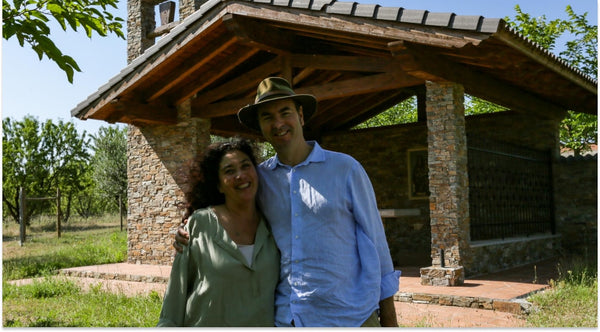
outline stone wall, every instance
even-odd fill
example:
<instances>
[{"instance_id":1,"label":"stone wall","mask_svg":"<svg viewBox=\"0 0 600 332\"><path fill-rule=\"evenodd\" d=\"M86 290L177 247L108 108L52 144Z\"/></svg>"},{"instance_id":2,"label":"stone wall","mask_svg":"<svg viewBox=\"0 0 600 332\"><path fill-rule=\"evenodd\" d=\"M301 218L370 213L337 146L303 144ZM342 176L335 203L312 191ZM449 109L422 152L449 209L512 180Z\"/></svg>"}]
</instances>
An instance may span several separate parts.
<instances>
[{"instance_id":1,"label":"stone wall","mask_svg":"<svg viewBox=\"0 0 600 332\"><path fill-rule=\"evenodd\" d=\"M187 175L189 163L195 156L197 152L203 150L210 142L209 130L210 122L206 120L191 120L187 122L181 122L179 126L152 126L138 127L130 125L128 141L128 204L129 208L127 222L128 246L128 262L140 264L171 264L175 253L172 244L177 227L180 223L182 214L181 204L184 200L184 191L188 190L189 179Z\"/></svg>"},{"instance_id":2,"label":"stone wall","mask_svg":"<svg viewBox=\"0 0 600 332\"><path fill-rule=\"evenodd\" d=\"M504 112L471 116L467 117L466 125L468 139L480 137L493 140L530 148L535 150L552 151L554 158L558 158L559 149L558 130L560 119L544 119L524 113L509 111Z\"/></svg>"},{"instance_id":3,"label":"stone wall","mask_svg":"<svg viewBox=\"0 0 600 332\"><path fill-rule=\"evenodd\" d=\"M333 133L323 137L321 143L323 147L350 154L362 164L372 181L380 209L418 210L420 214L399 217L383 218L384 225L393 261L396 266L417 266L422 267L431 265L431 230L429 222L429 201L425 199L410 199L408 193L408 150L427 148L427 125L423 122L409 124L357 130L346 133ZM479 137L532 147L542 150L553 150L557 145L557 120L541 119L522 113L508 111L500 113L466 117L467 144L469 137ZM530 240L523 241L508 241L505 247L487 243L479 243L470 258L474 262L465 266L465 276L472 275L488 264L495 269L504 269L506 265L517 266L523 264L522 258L533 259L555 255L559 245L552 245L553 250L548 250L536 240L531 245L535 253L524 255L514 255L509 253L519 253L523 245ZM494 261L494 257L504 257L504 252L508 253L505 259L499 262Z\"/></svg>"},{"instance_id":4,"label":"stone wall","mask_svg":"<svg viewBox=\"0 0 600 332\"><path fill-rule=\"evenodd\" d=\"M473 256L477 258L471 264L468 271L470 276L505 270L514 267L520 266L539 261L555 256L560 249L561 235L540 235L538 236L524 237L501 240L482 241L471 244L471 249Z\"/></svg>"},{"instance_id":5,"label":"stone wall","mask_svg":"<svg viewBox=\"0 0 600 332\"><path fill-rule=\"evenodd\" d=\"M562 234L562 248L568 252L592 258L597 257L597 221L598 217L597 210L597 180L598 168L597 155L582 157L561 158L555 165L555 188L557 232Z\"/></svg>"}]
</instances>

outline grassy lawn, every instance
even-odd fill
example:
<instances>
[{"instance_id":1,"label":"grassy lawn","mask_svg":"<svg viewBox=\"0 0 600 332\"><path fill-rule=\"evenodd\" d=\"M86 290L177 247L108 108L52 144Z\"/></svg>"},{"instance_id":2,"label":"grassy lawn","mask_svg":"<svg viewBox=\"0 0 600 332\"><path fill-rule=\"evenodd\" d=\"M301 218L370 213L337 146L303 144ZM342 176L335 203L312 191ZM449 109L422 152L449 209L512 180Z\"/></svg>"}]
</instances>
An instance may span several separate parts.
<instances>
[{"instance_id":1,"label":"grassy lawn","mask_svg":"<svg viewBox=\"0 0 600 332\"><path fill-rule=\"evenodd\" d=\"M48 217L32 221L32 225L27 230L27 238L23 246L19 246L19 226L13 223L3 225L3 280L12 280L52 274L60 268L120 262L126 261L127 240L125 231L120 231L119 217L106 217L98 220L74 221L62 226L61 238L57 237L54 221Z\"/></svg>"},{"instance_id":2,"label":"grassy lawn","mask_svg":"<svg viewBox=\"0 0 600 332\"><path fill-rule=\"evenodd\" d=\"M598 327L598 300L597 265L592 262L585 262L575 259L570 259L557 267L560 275L557 281L552 281L550 290L533 295L527 300L534 304L536 309L527 317L527 324L533 327Z\"/></svg>"},{"instance_id":3,"label":"grassy lawn","mask_svg":"<svg viewBox=\"0 0 600 332\"><path fill-rule=\"evenodd\" d=\"M19 245L19 230L16 224L3 224L3 283L2 287L3 307L3 327L151 327L156 325L162 304L162 294L153 292L145 296L128 297L124 295L107 292L98 287L92 287L91 291L83 293L78 285L63 277L53 277L60 268L122 262L126 260L127 243L126 230L120 231L120 222L118 217L107 217L102 219L70 222L62 227L61 238L58 238L52 219L48 218L33 221L31 227L27 231L27 239L23 247ZM6 281L34 277L42 278L28 285L15 286Z\"/></svg>"},{"instance_id":4,"label":"grassy lawn","mask_svg":"<svg viewBox=\"0 0 600 332\"><path fill-rule=\"evenodd\" d=\"M28 238L23 247L19 246L18 224L4 224L3 229L3 288L3 327L152 327L156 325L162 304L162 294L153 293L132 297L106 292L98 286L84 293L75 283L63 277L53 277L59 268L122 262L126 260L126 231L120 231L118 216L91 221L73 221L63 226L62 238L58 238L51 218L34 221L28 231ZM531 296L528 300L533 303L536 309L526 317L528 327L597 327L598 318L597 265L593 262L585 262L575 259L564 259L557 268L560 274L559 280L553 281L549 290ZM6 281L40 276L39 280L27 285L15 286Z\"/></svg>"}]
</instances>

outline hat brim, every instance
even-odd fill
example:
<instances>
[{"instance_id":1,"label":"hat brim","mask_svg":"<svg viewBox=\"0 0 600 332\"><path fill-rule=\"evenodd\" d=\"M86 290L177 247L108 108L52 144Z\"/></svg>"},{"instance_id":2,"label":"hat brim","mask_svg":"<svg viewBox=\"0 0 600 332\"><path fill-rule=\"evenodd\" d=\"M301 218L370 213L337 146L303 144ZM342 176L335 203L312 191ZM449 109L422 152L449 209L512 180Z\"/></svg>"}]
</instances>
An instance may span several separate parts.
<instances>
[{"instance_id":1,"label":"hat brim","mask_svg":"<svg viewBox=\"0 0 600 332\"><path fill-rule=\"evenodd\" d=\"M254 104L248 105L240 109L237 114L239 121L244 125L249 128L259 132L261 131L256 112L259 106L278 100L291 99L299 103L302 107L303 111L304 121L308 121L315 112L317 102L315 96L304 94L299 94L295 95L290 95L272 98L267 99Z\"/></svg>"}]
</instances>

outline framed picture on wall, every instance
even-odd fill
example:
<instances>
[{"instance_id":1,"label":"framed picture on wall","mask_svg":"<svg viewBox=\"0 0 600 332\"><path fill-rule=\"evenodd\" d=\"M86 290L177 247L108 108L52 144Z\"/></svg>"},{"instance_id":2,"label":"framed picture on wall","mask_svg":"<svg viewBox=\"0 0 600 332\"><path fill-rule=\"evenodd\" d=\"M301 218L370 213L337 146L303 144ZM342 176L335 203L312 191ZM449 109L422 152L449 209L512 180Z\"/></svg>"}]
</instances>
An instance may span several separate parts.
<instances>
[{"instance_id":1,"label":"framed picture on wall","mask_svg":"<svg viewBox=\"0 0 600 332\"><path fill-rule=\"evenodd\" d=\"M408 183L409 199L428 199L430 192L429 192L428 169L428 157L427 148L417 148L407 150L408 170Z\"/></svg>"}]
</instances>

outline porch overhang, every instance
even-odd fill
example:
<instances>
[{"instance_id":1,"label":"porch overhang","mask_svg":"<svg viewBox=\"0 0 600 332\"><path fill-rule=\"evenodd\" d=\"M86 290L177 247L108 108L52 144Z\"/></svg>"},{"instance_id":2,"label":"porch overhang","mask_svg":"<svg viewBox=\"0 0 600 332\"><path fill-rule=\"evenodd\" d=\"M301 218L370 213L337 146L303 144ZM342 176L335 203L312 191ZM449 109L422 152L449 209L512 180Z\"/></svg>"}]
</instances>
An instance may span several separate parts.
<instances>
[{"instance_id":1,"label":"porch overhang","mask_svg":"<svg viewBox=\"0 0 600 332\"><path fill-rule=\"evenodd\" d=\"M236 113L241 107L252 102L258 83L267 76L282 76L291 81L297 93L311 93L318 99L318 111L304 126L308 137L316 137L328 131L348 129L422 91L425 81L451 81L463 84L465 92L517 111L531 112L548 117L561 116L567 110L597 115L597 82L571 67L508 28L503 20L399 8L334 1L275 1L211 0L165 35L108 82L71 111L71 115L83 120L92 119L139 125L174 124L178 122L177 106L190 102L193 117L210 118L212 133L227 136L243 133L258 136L238 123Z\"/></svg>"}]
</instances>

